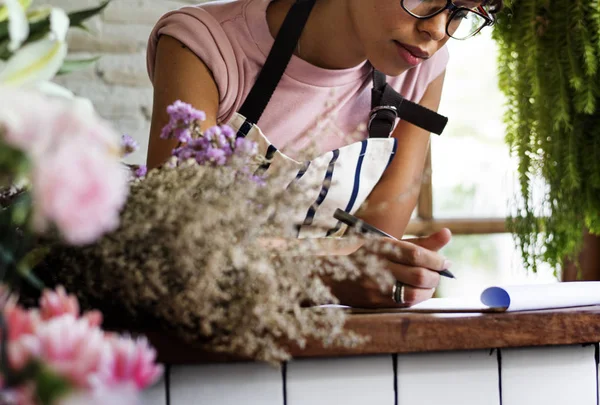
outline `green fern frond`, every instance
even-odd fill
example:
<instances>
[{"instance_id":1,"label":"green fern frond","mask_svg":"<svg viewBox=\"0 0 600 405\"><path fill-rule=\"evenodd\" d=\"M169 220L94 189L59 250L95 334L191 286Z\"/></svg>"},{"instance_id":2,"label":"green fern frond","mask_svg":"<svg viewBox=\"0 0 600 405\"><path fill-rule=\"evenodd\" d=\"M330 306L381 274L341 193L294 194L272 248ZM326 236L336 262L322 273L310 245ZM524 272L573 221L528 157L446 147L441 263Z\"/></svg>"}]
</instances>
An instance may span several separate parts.
<instances>
[{"instance_id":1,"label":"green fern frond","mask_svg":"<svg viewBox=\"0 0 600 405\"><path fill-rule=\"evenodd\" d=\"M600 233L600 113L596 111L600 89L600 0L511 0L509 9L499 16L493 35L498 44L499 84L507 99L505 115L506 129L506 142L519 161L518 172L520 195L515 198L513 213L507 224L528 268L535 271L541 260L558 269L565 258L575 258L581 246L585 227L593 233ZM545 190L540 197L539 182Z\"/></svg>"}]
</instances>

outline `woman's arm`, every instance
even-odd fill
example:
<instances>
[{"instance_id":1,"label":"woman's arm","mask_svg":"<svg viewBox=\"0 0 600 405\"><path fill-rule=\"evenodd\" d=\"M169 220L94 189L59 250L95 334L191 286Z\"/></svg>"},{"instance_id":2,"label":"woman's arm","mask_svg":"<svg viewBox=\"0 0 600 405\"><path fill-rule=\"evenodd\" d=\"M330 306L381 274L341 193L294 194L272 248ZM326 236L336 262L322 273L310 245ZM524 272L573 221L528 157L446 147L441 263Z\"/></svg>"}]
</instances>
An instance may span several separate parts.
<instances>
[{"instance_id":1,"label":"woman's arm","mask_svg":"<svg viewBox=\"0 0 600 405\"><path fill-rule=\"evenodd\" d=\"M205 112L207 117L202 126L203 130L215 125L218 112L219 98L217 87L211 73L204 63L192 52L179 41L169 36L162 35L158 41L153 81L154 91L154 101L147 159L147 167L151 169L161 165L171 156L171 152L177 145L178 141L173 139L165 140L160 138L161 130L168 122L167 106L178 100L184 101Z\"/></svg>"},{"instance_id":2,"label":"woman's arm","mask_svg":"<svg viewBox=\"0 0 600 405\"><path fill-rule=\"evenodd\" d=\"M392 163L384 173L381 179L369 196L367 208L358 214L362 219L394 236L401 238L410 219L411 214L415 207L422 182L422 176L429 145L430 137L428 132L405 121L400 121L392 135L398 139L397 153ZM445 73L445 72L431 82L419 104L437 112L439 106Z\"/></svg>"}]
</instances>

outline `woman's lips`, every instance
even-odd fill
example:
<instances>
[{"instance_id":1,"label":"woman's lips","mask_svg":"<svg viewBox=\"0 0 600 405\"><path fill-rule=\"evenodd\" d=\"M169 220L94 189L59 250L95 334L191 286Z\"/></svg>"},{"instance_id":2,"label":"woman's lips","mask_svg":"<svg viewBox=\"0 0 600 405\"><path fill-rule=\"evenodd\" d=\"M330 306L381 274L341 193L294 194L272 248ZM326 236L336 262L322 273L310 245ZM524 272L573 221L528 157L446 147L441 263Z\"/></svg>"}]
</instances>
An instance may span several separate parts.
<instances>
[{"instance_id":1,"label":"woman's lips","mask_svg":"<svg viewBox=\"0 0 600 405\"><path fill-rule=\"evenodd\" d=\"M430 55L418 48L403 44L397 41L394 41L397 47L399 53L402 58L409 64L415 66L422 62L424 60L429 58Z\"/></svg>"}]
</instances>

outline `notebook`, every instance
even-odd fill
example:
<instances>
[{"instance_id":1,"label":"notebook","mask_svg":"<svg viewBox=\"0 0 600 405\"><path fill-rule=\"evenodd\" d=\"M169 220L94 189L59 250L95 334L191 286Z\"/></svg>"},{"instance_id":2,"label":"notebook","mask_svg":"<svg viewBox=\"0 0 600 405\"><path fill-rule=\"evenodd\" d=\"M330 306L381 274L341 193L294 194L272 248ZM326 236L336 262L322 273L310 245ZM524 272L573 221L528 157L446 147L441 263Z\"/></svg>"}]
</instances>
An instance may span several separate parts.
<instances>
[{"instance_id":1,"label":"notebook","mask_svg":"<svg viewBox=\"0 0 600 405\"><path fill-rule=\"evenodd\" d=\"M442 298L432 298L409 308L369 309L352 308L347 306L338 305L334 307L351 309L355 313L368 312L428 312L432 313L441 312L508 312L551 309L600 305L600 282L567 282L547 284L514 285L506 286L494 286L486 288L478 295L473 296Z\"/></svg>"}]
</instances>

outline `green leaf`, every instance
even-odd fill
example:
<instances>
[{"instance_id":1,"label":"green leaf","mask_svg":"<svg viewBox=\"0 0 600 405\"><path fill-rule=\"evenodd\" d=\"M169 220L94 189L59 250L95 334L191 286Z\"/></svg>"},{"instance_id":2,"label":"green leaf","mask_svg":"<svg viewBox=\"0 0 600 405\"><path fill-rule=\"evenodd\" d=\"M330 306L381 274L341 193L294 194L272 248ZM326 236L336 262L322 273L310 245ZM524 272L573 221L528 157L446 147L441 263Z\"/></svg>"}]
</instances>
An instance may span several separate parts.
<instances>
[{"instance_id":1,"label":"green leaf","mask_svg":"<svg viewBox=\"0 0 600 405\"><path fill-rule=\"evenodd\" d=\"M111 0L107 0L99 6L93 8L81 10L76 12L69 13L70 23L71 21L71 26L79 26L86 20L100 13L107 7Z\"/></svg>"},{"instance_id":2,"label":"green leaf","mask_svg":"<svg viewBox=\"0 0 600 405\"><path fill-rule=\"evenodd\" d=\"M33 273L32 268L26 266L20 263L17 267L17 271L20 277L29 283L30 285L38 290L43 290L44 286L43 282Z\"/></svg>"},{"instance_id":3,"label":"green leaf","mask_svg":"<svg viewBox=\"0 0 600 405\"><path fill-rule=\"evenodd\" d=\"M25 153L4 143L0 142L0 175L7 175L12 178L19 178L27 174L31 168L29 159Z\"/></svg>"},{"instance_id":4,"label":"green leaf","mask_svg":"<svg viewBox=\"0 0 600 405\"><path fill-rule=\"evenodd\" d=\"M70 73L84 69L92 65L100 59L100 55L92 58L82 59L65 60L62 66L56 75L61 75Z\"/></svg>"},{"instance_id":5,"label":"green leaf","mask_svg":"<svg viewBox=\"0 0 600 405\"><path fill-rule=\"evenodd\" d=\"M3 40L9 37L8 20L3 20L5 21L0 22L0 40Z\"/></svg>"},{"instance_id":6,"label":"green leaf","mask_svg":"<svg viewBox=\"0 0 600 405\"><path fill-rule=\"evenodd\" d=\"M0 40L0 60L4 60L5 61L9 59L12 55L13 54L9 49L10 40L6 39L4 40Z\"/></svg>"},{"instance_id":7,"label":"green leaf","mask_svg":"<svg viewBox=\"0 0 600 405\"><path fill-rule=\"evenodd\" d=\"M577 258L581 246L585 225L592 232L599 232L600 216L600 163L600 121L600 115L597 110L600 94L598 90L600 55L597 51L600 38L600 12L598 1L544 0L511 0L513 8L501 13L493 34L499 50L500 87L507 97L507 110L505 116L507 127L506 139L519 161L518 172L521 185L520 193L513 205L514 216L510 229L515 234L525 266L534 271L539 263L546 262L557 269L566 258ZM544 190L542 194L537 184L543 184Z\"/></svg>"},{"instance_id":8,"label":"green leaf","mask_svg":"<svg viewBox=\"0 0 600 405\"><path fill-rule=\"evenodd\" d=\"M41 263L44 258L48 255L51 250L50 246L41 246L35 248L28 252L25 256L21 261L19 265L25 268L33 269L34 268Z\"/></svg>"},{"instance_id":9,"label":"green leaf","mask_svg":"<svg viewBox=\"0 0 600 405\"><path fill-rule=\"evenodd\" d=\"M68 380L58 375L44 367L40 365L40 371L36 374L35 385L40 404L50 404L57 403L58 399L62 398L72 390L72 387Z\"/></svg>"},{"instance_id":10,"label":"green leaf","mask_svg":"<svg viewBox=\"0 0 600 405\"><path fill-rule=\"evenodd\" d=\"M11 207L11 222L16 226L25 226L30 216L31 210L32 209L30 205L22 204L17 203Z\"/></svg>"},{"instance_id":11,"label":"green leaf","mask_svg":"<svg viewBox=\"0 0 600 405\"><path fill-rule=\"evenodd\" d=\"M87 33L91 33L90 29L84 24L82 23L83 24L76 25L72 25L71 28L76 28L81 30Z\"/></svg>"},{"instance_id":12,"label":"green leaf","mask_svg":"<svg viewBox=\"0 0 600 405\"><path fill-rule=\"evenodd\" d=\"M0 263L7 266L12 264L15 263L14 257L11 251L10 251L4 247L5 246L0 245Z\"/></svg>"}]
</instances>

